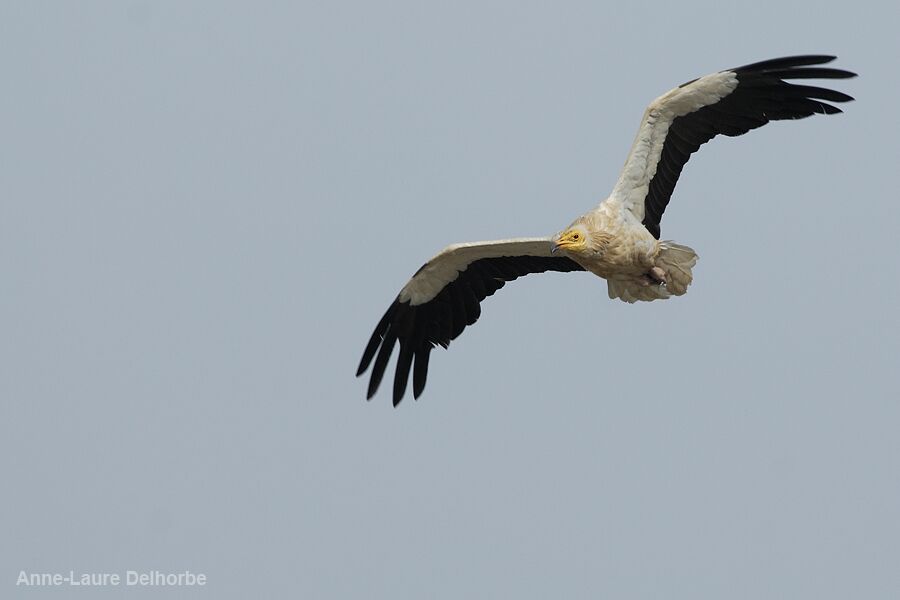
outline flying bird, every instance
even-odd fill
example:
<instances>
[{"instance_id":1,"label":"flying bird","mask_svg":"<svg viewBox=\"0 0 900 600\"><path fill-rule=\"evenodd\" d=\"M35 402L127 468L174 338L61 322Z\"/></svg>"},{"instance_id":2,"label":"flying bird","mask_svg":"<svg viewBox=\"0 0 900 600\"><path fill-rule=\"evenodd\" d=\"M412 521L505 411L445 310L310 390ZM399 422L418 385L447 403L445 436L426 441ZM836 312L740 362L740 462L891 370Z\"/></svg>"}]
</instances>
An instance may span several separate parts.
<instances>
[{"instance_id":1,"label":"flying bird","mask_svg":"<svg viewBox=\"0 0 900 600\"><path fill-rule=\"evenodd\" d=\"M843 112L830 104L854 100L849 95L830 89L789 83L785 80L851 78L854 72L819 66L833 61L835 56L812 55L777 58L715 73L687 82L654 100L645 111L633 145L611 194L592 210L579 217L555 236L451 244L423 265L404 286L377 325L361 357L357 377L373 366L366 396L371 399L379 387L395 345L400 344L392 392L394 407L402 400L412 369L414 398L418 398L424 390L431 350L438 345L445 347L480 317L480 302L512 280L532 273L587 271L608 280L608 296L628 302L650 301L683 295L687 291L698 256L690 247L660 239L660 222L682 170L692 154L717 135L738 136L773 121Z\"/></svg>"}]
</instances>

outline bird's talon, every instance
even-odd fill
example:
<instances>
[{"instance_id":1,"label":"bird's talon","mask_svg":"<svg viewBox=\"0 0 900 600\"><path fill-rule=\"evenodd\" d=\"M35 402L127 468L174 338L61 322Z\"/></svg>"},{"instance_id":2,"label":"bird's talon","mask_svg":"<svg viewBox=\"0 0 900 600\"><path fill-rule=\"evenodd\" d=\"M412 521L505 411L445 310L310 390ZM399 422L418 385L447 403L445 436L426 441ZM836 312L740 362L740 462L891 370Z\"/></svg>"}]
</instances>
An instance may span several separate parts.
<instances>
[{"instance_id":1,"label":"bird's talon","mask_svg":"<svg viewBox=\"0 0 900 600\"><path fill-rule=\"evenodd\" d=\"M665 271L661 268L657 266L653 266L648 273L648 277L652 279L656 283L664 285L667 283L667 276Z\"/></svg>"}]
</instances>

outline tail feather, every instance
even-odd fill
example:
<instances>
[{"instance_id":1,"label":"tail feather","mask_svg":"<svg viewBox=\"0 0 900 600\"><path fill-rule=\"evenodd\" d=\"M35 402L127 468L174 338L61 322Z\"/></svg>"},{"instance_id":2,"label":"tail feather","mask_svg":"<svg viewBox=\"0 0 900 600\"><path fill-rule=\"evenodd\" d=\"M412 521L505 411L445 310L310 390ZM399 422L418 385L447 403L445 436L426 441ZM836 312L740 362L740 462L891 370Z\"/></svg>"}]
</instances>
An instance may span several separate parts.
<instances>
[{"instance_id":1,"label":"tail feather","mask_svg":"<svg viewBox=\"0 0 900 600\"><path fill-rule=\"evenodd\" d=\"M608 280L608 292L610 298L618 298L631 304L637 301L649 301L683 295L692 281L692 269L698 260L698 256L691 248L668 241L662 241L660 245L660 251L656 259L656 266L661 268L666 274L666 284L651 285L644 281L635 279L625 280Z\"/></svg>"},{"instance_id":2,"label":"tail feather","mask_svg":"<svg viewBox=\"0 0 900 600\"><path fill-rule=\"evenodd\" d=\"M666 286L670 293L677 296L683 295L692 281L692 269L696 264L699 258L692 248L669 241L660 242L660 253L656 260L657 266L661 267L667 274Z\"/></svg>"}]
</instances>

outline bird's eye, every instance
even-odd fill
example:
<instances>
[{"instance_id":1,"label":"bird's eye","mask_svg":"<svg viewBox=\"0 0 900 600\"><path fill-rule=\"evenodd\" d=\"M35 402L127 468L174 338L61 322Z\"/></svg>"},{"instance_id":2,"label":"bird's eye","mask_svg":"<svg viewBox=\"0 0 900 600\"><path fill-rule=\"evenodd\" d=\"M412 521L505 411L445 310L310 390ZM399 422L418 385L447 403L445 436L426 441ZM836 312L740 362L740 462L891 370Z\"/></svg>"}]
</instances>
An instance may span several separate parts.
<instances>
[{"instance_id":1,"label":"bird's eye","mask_svg":"<svg viewBox=\"0 0 900 600\"><path fill-rule=\"evenodd\" d=\"M580 238L579 234L575 233L577 234L573 234L573 240L578 240Z\"/></svg>"}]
</instances>

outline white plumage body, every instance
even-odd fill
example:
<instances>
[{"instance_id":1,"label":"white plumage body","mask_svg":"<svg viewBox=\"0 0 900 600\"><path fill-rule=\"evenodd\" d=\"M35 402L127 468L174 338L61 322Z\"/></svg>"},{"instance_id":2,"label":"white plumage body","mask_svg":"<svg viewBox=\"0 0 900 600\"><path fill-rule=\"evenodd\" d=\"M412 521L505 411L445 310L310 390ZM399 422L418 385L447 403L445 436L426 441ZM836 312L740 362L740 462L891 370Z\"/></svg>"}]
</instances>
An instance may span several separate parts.
<instances>
[{"instance_id":1,"label":"white plumage body","mask_svg":"<svg viewBox=\"0 0 900 600\"><path fill-rule=\"evenodd\" d=\"M697 263L697 256L692 249L667 241L658 241L644 226L626 204L614 196L610 196L596 208L573 222L567 230L583 230L590 243L572 252L562 249L563 253L590 272L607 280L609 297L632 303L636 301L650 301L684 294L692 280L692 267ZM647 275L652 272L660 273L658 280Z\"/></svg>"}]
</instances>

